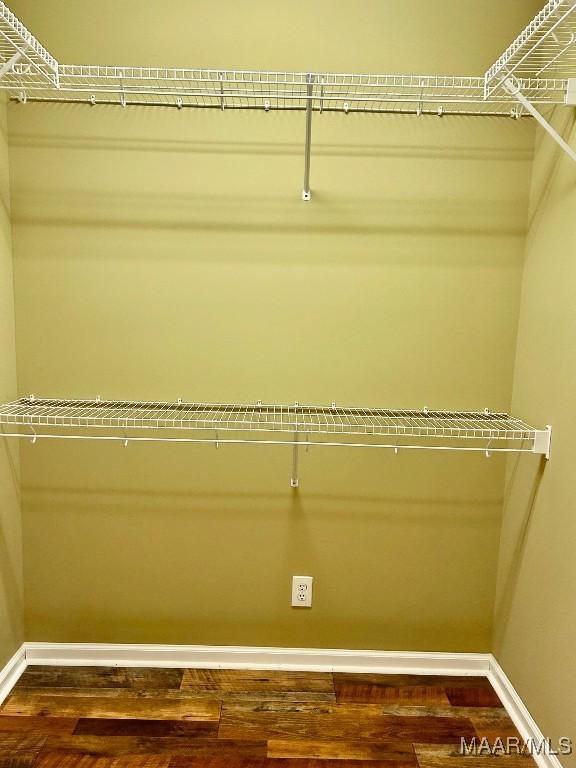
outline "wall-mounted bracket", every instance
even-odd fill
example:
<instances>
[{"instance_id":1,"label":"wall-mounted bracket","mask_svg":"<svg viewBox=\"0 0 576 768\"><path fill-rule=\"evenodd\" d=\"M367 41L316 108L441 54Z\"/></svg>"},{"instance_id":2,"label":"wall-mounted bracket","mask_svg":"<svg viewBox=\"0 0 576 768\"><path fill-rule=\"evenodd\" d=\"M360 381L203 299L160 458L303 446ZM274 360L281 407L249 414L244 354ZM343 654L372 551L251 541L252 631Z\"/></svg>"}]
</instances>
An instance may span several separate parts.
<instances>
[{"instance_id":1,"label":"wall-mounted bracket","mask_svg":"<svg viewBox=\"0 0 576 768\"><path fill-rule=\"evenodd\" d=\"M544 430L536 430L534 435L533 450L534 453L543 455L546 459L550 459L551 445L551 437L552 427L548 424Z\"/></svg>"},{"instance_id":2,"label":"wall-mounted bracket","mask_svg":"<svg viewBox=\"0 0 576 768\"><path fill-rule=\"evenodd\" d=\"M576 152L563 138L546 119L534 106L522 92L519 83L511 77L506 79L503 83L505 90L517 100L539 123L574 162L576 162Z\"/></svg>"},{"instance_id":3,"label":"wall-mounted bracket","mask_svg":"<svg viewBox=\"0 0 576 768\"><path fill-rule=\"evenodd\" d=\"M16 53L0 67L0 79L10 72L11 72L15 64L22 58L22 54L20 51L16 51Z\"/></svg>"},{"instance_id":4,"label":"wall-mounted bracket","mask_svg":"<svg viewBox=\"0 0 576 768\"><path fill-rule=\"evenodd\" d=\"M311 144L312 117L313 107L313 93L314 75L310 74L307 77L307 91L306 114L305 149L305 159L304 182L302 194L302 200L307 201L311 200L310 181L310 166Z\"/></svg>"}]
</instances>

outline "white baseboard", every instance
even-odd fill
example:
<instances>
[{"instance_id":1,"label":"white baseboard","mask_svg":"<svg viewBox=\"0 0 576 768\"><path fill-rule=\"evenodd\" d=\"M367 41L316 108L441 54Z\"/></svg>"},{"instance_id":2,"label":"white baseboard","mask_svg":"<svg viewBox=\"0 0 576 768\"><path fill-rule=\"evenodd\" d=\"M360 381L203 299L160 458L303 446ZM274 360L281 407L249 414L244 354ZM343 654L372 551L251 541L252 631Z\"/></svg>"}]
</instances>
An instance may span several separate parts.
<instances>
[{"instance_id":1,"label":"white baseboard","mask_svg":"<svg viewBox=\"0 0 576 768\"><path fill-rule=\"evenodd\" d=\"M544 739L542 732L494 656L490 655L490 668L487 676L524 741L534 743L538 745L543 743ZM534 759L539 768L563 768L557 756L550 754L533 754Z\"/></svg>"},{"instance_id":2,"label":"white baseboard","mask_svg":"<svg viewBox=\"0 0 576 768\"><path fill-rule=\"evenodd\" d=\"M11 658L0 672L0 705L4 701L21 675L25 671L27 665L24 646L21 646Z\"/></svg>"},{"instance_id":3,"label":"white baseboard","mask_svg":"<svg viewBox=\"0 0 576 768\"><path fill-rule=\"evenodd\" d=\"M0 704L28 665L110 666L147 667L183 667L237 669L257 669L306 671L438 675L452 675L487 676L523 739L538 744L544 740L542 733L502 669L492 654L417 652L362 651L334 649L312 649L230 646L193 646L171 645L53 643L24 643L0 673ZM560 761L553 754L535 754L534 758L539 768L562 768Z\"/></svg>"},{"instance_id":4,"label":"white baseboard","mask_svg":"<svg viewBox=\"0 0 576 768\"><path fill-rule=\"evenodd\" d=\"M363 672L408 674L471 675L486 675L490 668L490 654L363 651L332 649L309 649L262 647L210 646L130 645L25 643L27 664L90 665L147 667L179 667L257 669Z\"/></svg>"}]
</instances>

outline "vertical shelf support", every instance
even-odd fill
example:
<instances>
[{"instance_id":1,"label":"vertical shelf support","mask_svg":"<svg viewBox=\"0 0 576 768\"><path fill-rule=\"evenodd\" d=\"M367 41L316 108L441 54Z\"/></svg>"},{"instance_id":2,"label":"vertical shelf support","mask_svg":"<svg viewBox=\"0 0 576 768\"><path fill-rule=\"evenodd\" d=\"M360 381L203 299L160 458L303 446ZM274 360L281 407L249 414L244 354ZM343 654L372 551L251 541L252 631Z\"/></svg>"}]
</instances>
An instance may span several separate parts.
<instances>
[{"instance_id":1,"label":"vertical shelf support","mask_svg":"<svg viewBox=\"0 0 576 768\"><path fill-rule=\"evenodd\" d=\"M311 145L312 118L313 106L313 93L314 75L308 73L307 78L306 127L305 138L305 157L304 184L302 194L302 200L307 201L311 200L310 181L310 167Z\"/></svg>"},{"instance_id":2,"label":"vertical shelf support","mask_svg":"<svg viewBox=\"0 0 576 768\"><path fill-rule=\"evenodd\" d=\"M292 466L292 475L291 479L290 484L292 488L296 488L299 486L298 465L299 454L298 453L299 449L298 444L298 432L295 432L294 437L293 453Z\"/></svg>"},{"instance_id":3,"label":"vertical shelf support","mask_svg":"<svg viewBox=\"0 0 576 768\"><path fill-rule=\"evenodd\" d=\"M576 162L576 152L563 138L526 97L522 92L520 86L514 78L510 77L504 81L503 85L507 92L513 96L539 123L574 162Z\"/></svg>"},{"instance_id":4,"label":"vertical shelf support","mask_svg":"<svg viewBox=\"0 0 576 768\"><path fill-rule=\"evenodd\" d=\"M298 426L298 409L299 403L295 401L294 408L294 427L293 446L292 469L292 475L290 484L292 488L297 488L299 485L298 462L299 458L299 448L298 444L299 440Z\"/></svg>"}]
</instances>

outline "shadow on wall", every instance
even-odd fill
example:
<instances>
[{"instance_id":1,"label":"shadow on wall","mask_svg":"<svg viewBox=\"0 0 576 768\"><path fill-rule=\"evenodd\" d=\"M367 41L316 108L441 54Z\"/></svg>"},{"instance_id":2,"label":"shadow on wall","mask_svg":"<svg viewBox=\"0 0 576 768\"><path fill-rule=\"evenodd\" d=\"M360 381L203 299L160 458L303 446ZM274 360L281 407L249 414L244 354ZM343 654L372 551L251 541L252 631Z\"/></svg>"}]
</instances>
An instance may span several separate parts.
<instances>
[{"instance_id":1,"label":"shadow on wall","mask_svg":"<svg viewBox=\"0 0 576 768\"><path fill-rule=\"evenodd\" d=\"M508 531L508 540L515 542L510 552L501 552L501 572L499 582L499 591L495 605L495 626L501 636L505 636L515 597L535 507L547 462L543 456L537 464L519 455L515 456L506 481L503 508L503 517L504 525L511 525L514 530L512 536Z\"/></svg>"},{"instance_id":2,"label":"shadow on wall","mask_svg":"<svg viewBox=\"0 0 576 768\"><path fill-rule=\"evenodd\" d=\"M486 236L492 241L499 236L522 236L525 231L525 211L518 204L518 194L506 190L523 188L531 159L532 126L526 122L482 117L481 126L463 116L446 121L391 118L380 122L377 117L351 123L345 116L326 115L315 124L312 157L312 203L303 205L300 197L303 169L303 118L298 115L275 115L272 123L259 115L234 114L222 120L218 114L195 113L192 121L146 109L123 114L112 108L93 112L54 106L32 105L32 112L13 107L14 124L10 142L14 168L13 209L15 224L142 230L160 229L169 232L231 234L408 235ZM38 113L44 116L45 131L31 130L27 120ZM45 178L38 184L38 167Z\"/></svg>"},{"instance_id":3,"label":"shadow on wall","mask_svg":"<svg viewBox=\"0 0 576 768\"><path fill-rule=\"evenodd\" d=\"M10 137L10 148L83 150L112 152L153 153L188 155L246 155L255 157L268 155L272 157L291 156L300 159L303 155L303 142L223 140L219 141L158 139L109 137L104 135L76 136L68 134L43 134L22 132ZM524 147L513 147L481 146L470 144L456 146L448 143L444 145L406 142L402 143L337 143L323 140L321 144L314 143L314 157L346 158L351 157L407 159L452 160L463 159L478 162L493 160L504 162L530 161L532 152Z\"/></svg>"},{"instance_id":4,"label":"shadow on wall","mask_svg":"<svg viewBox=\"0 0 576 768\"><path fill-rule=\"evenodd\" d=\"M385 235L464 237L471 238L479 236L493 240L503 237L519 237L525 233L525 226L516 220L515 205L483 200L456 201L448 198L432 202L423 198L411 200L408 206L405 200L391 199L381 202L356 197L351 202L335 201L323 193L314 192L315 218L303 216L290 200L276 201L264 196L246 194L241 202L223 195L214 196L199 194L160 196L139 194L135 192L98 194L78 191L73 193L41 194L30 192L27 196L28 209L25 214L15 215L14 222L20 225L35 225L65 228L112 229L132 229L137 231L162 230L173 233L210 233L223 236L231 234L266 235L292 235L305 234L337 236L348 235L378 236ZM294 208L294 217L286 216ZM449 222L446 215L447 209L451 212ZM297 200L295 204L301 209L302 203ZM490 253L483 260L489 261Z\"/></svg>"},{"instance_id":5,"label":"shadow on wall","mask_svg":"<svg viewBox=\"0 0 576 768\"><path fill-rule=\"evenodd\" d=\"M546 209L549 198L556 186L555 181L564 159L564 151L556 142L552 141L543 132L536 135L540 145L536 150L542 156L545 152L548 156L545 161L538 164L538 168L544 169L542 175L537 179L538 194L534 188L531 197L531 206L528 230L533 236L537 229L542 216ZM556 123L559 117L565 117L562 123L558 123L554 126L560 135L568 141L576 125L576 110L564 110L556 109L554 116Z\"/></svg>"}]
</instances>

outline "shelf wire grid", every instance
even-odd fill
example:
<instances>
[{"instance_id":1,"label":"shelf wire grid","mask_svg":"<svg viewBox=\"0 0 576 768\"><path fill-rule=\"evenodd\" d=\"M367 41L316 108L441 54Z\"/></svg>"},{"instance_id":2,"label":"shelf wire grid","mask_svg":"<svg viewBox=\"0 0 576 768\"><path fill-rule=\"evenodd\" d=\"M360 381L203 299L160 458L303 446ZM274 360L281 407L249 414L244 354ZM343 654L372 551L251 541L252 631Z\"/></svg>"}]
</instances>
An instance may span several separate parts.
<instances>
[{"instance_id":1,"label":"shelf wire grid","mask_svg":"<svg viewBox=\"0 0 576 768\"><path fill-rule=\"evenodd\" d=\"M35 427L64 428L80 435L86 430L93 428L129 430L175 430L253 433L246 441L259 441L253 434L271 432L303 435L304 439L319 435L338 442L339 436L364 436L374 438L414 438L419 439L505 441L533 444L539 431L522 421L507 414L482 411L394 410L358 407L257 404L253 405L180 402L151 402L23 398L0 406L0 424L31 428Z\"/></svg>"},{"instance_id":2,"label":"shelf wire grid","mask_svg":"<svg viewBox=\"0 0 576 768\"><path fill-rule=\"evenodd\" d=\"M18 64L1 82L15 100L80 102L89 104L141 105L228 110L244 109L305 111L309 99L315 112L375 113L404 112L423 114L482 114L514 116L517 105L507 92L499 92L486 99L484 77L423 75L281 72L74 65L59 65L59 88L47 87L46 82L38 73L25 71ZM550 104L563 102L567 81L555 79L541 79L523 83L523 90L536 103ZM310 81L313 85L311 95L306 91Z\"/></svg>"},{"instance_id":3,"label":"shelf wire grid","mask_svg":"<svg viewBox=\"0 0 576 768\"><path fill-rule=\"evenodd\" d=\"M576 74L576 0L550 0L485 74L485 94L488 99L501 91L504 80L512 76L517 79L524 93L529 96L524 86L524 80L538 81L542 79L561 79L574 78Z\"/></svg>"},{"instance_id":4,"label":"shelf wire grid","mask_svg":"<svg viewBox=\"0 0 576 768\"><path fill-rule=\"evenodd\" d=\"M4 3L0 1L0 67L9 66L11 61L17 62L19 76L15 75L13 70L4 76L6 86L13 87L18 76L21 86L28 80L45 88L49 86L56 88L58 84L58 62L39 42L10 10Z\"/></svg>"},{"instance_id":5,"label":"shelf wire grid","mask_svg":"<svg viewBox=\"0 0 576 768\"><path fill-rule=\"evenodd\" d=\"M503 80L512 75L516 77L524 95L534 104L559 104L564 102L568 78L576 76L575 16L576 0L551 0L486 73L480 77L437 75L391 74L320 73L151 67L83 65L60 65L9 9L0 1L0 88L8 91L11 99L21 101L56 101L93 104L146 105L216 109L305 110L310 101L315 112L390 113L499 115L517 117L522 114L515 99L502 87Z\"/></svg>"}]
</instances>

